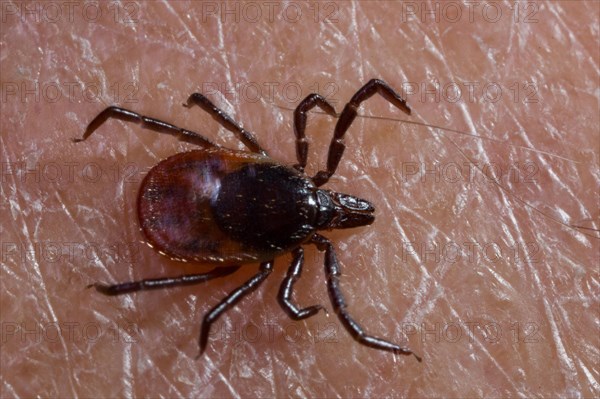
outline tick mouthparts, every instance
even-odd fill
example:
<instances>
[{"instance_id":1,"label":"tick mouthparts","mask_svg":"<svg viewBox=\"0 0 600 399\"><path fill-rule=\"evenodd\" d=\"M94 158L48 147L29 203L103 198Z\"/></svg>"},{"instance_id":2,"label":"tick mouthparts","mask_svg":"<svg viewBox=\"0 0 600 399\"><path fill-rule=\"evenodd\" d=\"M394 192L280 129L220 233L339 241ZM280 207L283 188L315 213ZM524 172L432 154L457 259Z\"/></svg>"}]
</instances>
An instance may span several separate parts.
<instances>
[{"instance_id":1,"label":"tick mouthparts","mask_svg":"<svg viewBox=\"0 0 600 399\"><path fill-rule=\"evenodd\" d=\"M370 225L374 220L374 206L368 201L351 195L335 192L328 190L318 190L317 195L320 208L320 213L325 220L321 220L319 225L328 229L342 229Z\"/></svg>"}]
</instances>

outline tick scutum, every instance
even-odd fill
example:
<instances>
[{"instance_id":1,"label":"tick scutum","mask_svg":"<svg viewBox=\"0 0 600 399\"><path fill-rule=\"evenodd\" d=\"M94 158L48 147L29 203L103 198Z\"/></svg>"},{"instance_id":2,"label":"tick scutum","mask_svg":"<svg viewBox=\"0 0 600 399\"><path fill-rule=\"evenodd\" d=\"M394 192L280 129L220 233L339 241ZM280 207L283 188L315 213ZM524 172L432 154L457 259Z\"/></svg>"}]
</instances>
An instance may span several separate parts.
<instances>
[{"instance_id":1,"label":"tick scutum","mask_svg":"<svg viewBox=\"0 0 600 399\"><path fill-rule=\"evenodd\" d=\"M292 168L272 163L262 163L260 164L248 164L236 171L228 174L222 180L217 199L213 206L215 219L220 228L233 239L256 250L268 252L280 252L298 245L314 234L318 210L314 184Z\"/></svg>"}]
</instances>

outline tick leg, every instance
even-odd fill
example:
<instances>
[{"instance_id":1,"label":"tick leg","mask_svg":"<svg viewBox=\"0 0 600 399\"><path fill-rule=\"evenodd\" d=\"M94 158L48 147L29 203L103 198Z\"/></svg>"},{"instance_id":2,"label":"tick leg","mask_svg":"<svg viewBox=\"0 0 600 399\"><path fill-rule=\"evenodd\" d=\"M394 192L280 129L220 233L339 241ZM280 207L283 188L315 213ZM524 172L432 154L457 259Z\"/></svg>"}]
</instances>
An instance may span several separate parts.
<instances>
[{"instance_id":1,"label":"tick leg","mask_svg":"<svg viewBox=\"0 0 600 399\"><path fill-rule=\"evenodd\" d=\"M296 151L298 163L295 168L302 172L306 166L308 153L308 142L306 139L305 131L307 119L307 112L316 106L318 106L329 115L336 117L338 116L333 106L323 97L316 93L312 93L307 96L297 107L294 112L294 131L296 138Z\"/></svg>"},{"instance_id":2,"label":"tick leg","mask_svg":"<svg viewBox=\"0 0 600 399\"><path fill-rule=\"evenodd\" d=\"M180 286L195 285L212 279L226 276L233 273L238 270L240 266L231 266L227 267L218 267L206 273L200 274L186 275L170 278L148 279L111 285L97 283L89 285L88 288L93 287L102 294L112 296L135 292L145 290L168 288Z\"/></svg>"},{"instance_id":3,"label":"tick leg","mask_svg":"<svg viewBox=\"0 0 600 399\"><path fill-rule=\"evenodd\" d=\"M128 122L134 122L142 125L142 127L161 133L169 134L176 137L181 141L205 147L219 147L203 136L195 132L180 128L160 120L144 116L129 110L114 106L110 106L97 115L89 124L82 138L80 139L73 139L74 142L80 142L85 140L99 127L109 118L114 118Z\"/></svg>"},{"instance_id":4,"label":"tick leg","mask_svg":"<svg viewBox=\"0 0 600 399\"><path fill-rule=\"evenodd\" d=\"M279 293L278 298L281 305L288 315L293 319L298 320L305 319L316 314L320 310L324 308L320 305L312 306L300 309L293 303L291 299L293 292L293 284L300 278L304 259L303 248L298 248L293 251L293 260L287 272L286 278L283 281Z\"/></svg>"},{"instance_id":5,"label":"tick leg","mask_svg":"<svg viewBox=\"0 0 600 399\"><path fill-rule=\"evenodd\" d=\"M341 269L331 242L325 237L315 234L312 239L312 241L320 251L325 251L325 269L327 277L328 292L333 306L340 320L349 333L360 343L367 346L396 353L407 355L413 354L417 360L421 362L421 358L412 352L409 348L400 346L383 339L366 334L362 327L347 313L345 300L339 286L339 278L341 275Z\"/></svg>"},{"instance_id":6,"label":"tick leg","mask_svg":"<svg viewBox=\"0 0 600 399\"><path fill-rule=\"evenodd\" d=\"M361 103L378 93L393 105L410 115L411 111L405 100L386 83L378 79L372 79L360 89L357 92L345 106L335 127L333 137L329 147L327 163L327 167L325 171L320 171L312 178L317 186L324 185L335 172L343 154L345 147L343 138L352 123L357 115L357 110Z\"/></svg>"},{"instance_id":7,"label":"tick leg","mask_svg":"<svg viewBox=\"0 0 600 399\"><path fill-rule=\"evenodd\" d=\"M247 148L256 153L260 153L266 156L266 151L262 149L254 135L240 126L237 122L224 111L217 107L208 99L203 95L199 93L193 93L183 105L188 108L195 104L199 106L210 115L225 128L237 135Z\"/></svg>"},{"instance_id":8,"label":"tick leg","mask_svg":"<svg viewBox=\"0 0 600 399\"><path fill-rule=\"evenodd\" d=\"M272 272L273 266L273 261L261 263L259 272L241 286L233 291L205 315L202 325L199 340L200 351L198 357L205 351L211 326L224 312L232 307L240 301L244 297L255 290L268 276Z\"/></svg>"}]
</instances>

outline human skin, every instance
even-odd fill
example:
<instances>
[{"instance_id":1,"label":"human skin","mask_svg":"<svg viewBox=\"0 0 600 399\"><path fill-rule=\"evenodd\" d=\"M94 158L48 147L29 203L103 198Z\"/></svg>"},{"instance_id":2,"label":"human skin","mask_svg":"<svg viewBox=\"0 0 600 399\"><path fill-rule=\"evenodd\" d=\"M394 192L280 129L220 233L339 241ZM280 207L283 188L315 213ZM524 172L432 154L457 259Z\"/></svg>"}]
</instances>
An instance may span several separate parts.
<instances>
[{"instance_id":1,"label":"human skin","mask_svg":"<svg viewBox=\"0 0 600 399\"><path fill-rule=\"evenodd\" d=\"M599 5L594 2L520 3L518 18L513 4L502 3L503 17L492 23L493 11L477 5L471 18L465 4L461 18L440 2L439 22L418 14L425 3L371 2L319 3L319 8L298 2L304 14L293 24L275 9L272 23L264 3L258 20L242 3L230 3L232 15L193 2L103 3L101 17L85 19L81 5L57 18L45 4L38 20L19 3L2 3L1 62L2 97L1 144L2 157L1 396L118 397L125 396L242 397L299 396L316 397L397 396L418 397L599 396L598 184L598 37ZM342 286L351 313L368 332L411 347L424 361L367 348L354 341L340 324L327 298L322 253L306 245L304 272L294 298L302 306L322 304L327 310L304 322L291 321L277 304L276 295L291 257L277 258L274 272L262 286L216 322L207 351L196 360L201 317L225 295L257 272L257 265L246 265L232 276L197 286L105 298L86 285L203 272L211 266L173 262L142 243L136 212L137 188L147 169L168 156L194 147L134 125L110 120L84 143L71 142L104 107L115 104L198 132L231 149L244 147L200 109L180 106L191 92L200 90L252 132L277 162L296 163L291 111L304 95L316 90L330 97L338 111L363 84L376 76L403 91L413 112L409 117L376 96L362 105L359 113L435 125L466 132L477 137L398 122L359 117L347 133L345 156L327 188L370 199L377 209L375 224L360 228L322 233L334 242L343 269ZM311 112L307 132L310 141L309 172L324 166L335 119ZM488 178L492 165L504 173L497 183ZM443 89L422 99L423 88L432 89L438 80ZM462 89L462 99L453 102L452 87ZM96 89L99 94L88 100L81 91ZM129 11L135 21L123 23ZM502 98L491 100L499 87ZM97 181L91 173L104 171Z\"/></svg>"}]
</instances>

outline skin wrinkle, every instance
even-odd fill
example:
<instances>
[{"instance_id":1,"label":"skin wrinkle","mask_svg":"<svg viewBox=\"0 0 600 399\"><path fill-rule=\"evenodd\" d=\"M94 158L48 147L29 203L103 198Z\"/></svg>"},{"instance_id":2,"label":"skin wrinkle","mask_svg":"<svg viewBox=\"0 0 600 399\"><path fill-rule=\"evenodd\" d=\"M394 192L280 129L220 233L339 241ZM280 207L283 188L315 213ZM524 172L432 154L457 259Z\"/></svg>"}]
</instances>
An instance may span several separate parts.
<instances>
[{"instance_id":1,"label":"skin wrinkle","mask_svg":"<svg viewBox=\"0 0 600 399\"><path fill-rule=\"evenodd\" d=\"M135 378L132 372L131 345L126 345L123 354L122 362L123 366L124 374L124 379L125 391L126 397L133 397L133 388L135 385Z\"/></svg>"},{"instance_id":2,"label":"skin wrinkle","mask_svg":"<svg viewBox=\"0 0 600 399\"><path fill-rule=\"evenodd\" d=\"M34 262L34 268L36 273L39 278L39 285L38 289L40 289L42 293L42 299L47 306L46 307L50 317L44 313L45 319L51 319L53 323L58 323L58 318L52 304L50 300L50 296L47 295L48 292L47 287L43 280L41 272L39 268L39 264ZM63 337L61 335L60 342L62 347L68 370L73 370L74 368L69 351L68 346ZM68 375L69 388L74 395L76 391L73 381L73 375L72 371Z\"/></svg>"},{"instance_id":3,"label":"skin wrinkle","mask_svg":"<svg viewBox=\"0 0 600 399\"><path fill-rule=\"evenodd\" d=\"M165 370L168 372L164 373L161 367L161 366L155 364L155 363L151 358L149 361L149 365L147 366L153 366L150 368L157 371L159 376L166 382L168 383L170 379L169 375L169 370ZM182 394L175 386L171 385L169 387L170 390L175 390L176 394L181 398Z\"/></svg>"},{"instance_id":4,"label":"skin wrinkle","mask_svg":"<svg viewBox=\"0 0 600 399\"><path fill-rule=\"evenodd\" d=\"M221 380L226 386L229 390L230 395L235 398L239 398L241 397L239 394L230 382L228 378L221 373L218 373L218 375Z\"/></svg>"},{"instance_id":5,"label":"skin wrinkle","mask_svg":"<svg viewBox=\"0 0 600 399\"><path fill-rule=\"evenodd\" d=\"M2 33L2 82L77 82L81 87L97 81L100 94L94 101L61 99L58 103L10 98L2 104L1 162L97 162L103 166L135 162L140 177L159 160L189 147L136 126L112 120L84 143L69 143L102 108L113 103L196 130L223 145L236 149L237 141L199 110L184 110L180 105L192 91L202 91L204 82L222 83L209 97L257 135L260 142L279 162L295 163L290 111L275 108L277 103L293 108L299 101L276 95L274 103L261 96L258 102L221 92L240 82L297 82L304 90L327 92L324 83L335 81L337 111L369 77L381 77L398 89L405 82L458 81L501 82L505 97L501 102L423 102L416 94L408 98L414 114L408 118L491 137L502 142L469 138L416 126L365 119L357 120L346 136L347 149L336 178L328 187L372 199L377 209L375 224L365 229L325 233L337 247L343 273L340 283L352 306L350 310L369 332L381 333L395 341L403 340L403 322L431 328L435 323L500 322L504 336L495 344L476 331L473 344L465 334L457 343L435 342L432 335L409 337L410 346L424 356L424 364L361 347L348 337L333 313L298 323L289 321L274 298L290 258L277 260L274 272L261 289L224 316L222 325L241 329L252 324L263 328L263 338L256 342L212 337L205 357L195 362L200 317L221 297L257 271L250 265L229 278L190 288L107 298L85 289L86 284L191 273L198 267L171 262L142 245L132 263L105 249L112 242L140 242L134 203L139 183L113 179L90 185L77 178L68 186L30 179L26 185L12 174L2 175L2 242L22 241L29 252L41 242L94 242L86 254L54 264L38 254L31 262L15 261L12 252L2 262L2 323L28 321L30 327L46 321L92 323L104 332L129 320L137 326L130 343L103 333L99 340L70 339L65 332L57 342L3 334L1 396L21 397L44 396L287 396L336 397L359 396L427 397L436 396L597 396L599 375L596 369L598 340L589 336L597 324L598 273L590 269L599 245L593 230L565 228L550 219L597 229L598 213L594 208L600 180L597 170L597 118L586 104L597 105L597 32L597 3L539 3L538 22L529 24L435 23L404 22L393 2L341 3L338 23L235 23L201 19L199 5L140 2L140 21L132 26L113 23L113 16L92 25L77 17L74 23L21 22L9 14ZM469 162L455 148L459 147L473 162L533 162L541 169L534 183L503 182L509 193L480 178L453 184L403 176L401 167L410 161L425 165ZM458 243L464 255L464 242L497 242L502 249L499 261L453 262L443 256L439 261L419 251L402 255L402 243ZM330 312L320 254L308 247L305 268L295 298L300 305L324 304ZM334 121L311 112L307 134L310 141L309 171L323 165ZM336 342L286 341L283 327L317 337L315 325L336 324ZM536 81L540 103L531 105L507 99L511 82ZM534 343L513 342L510 322L534 322L540 327ZM404 118L376 96L361 107L360 114ZM538 258L505 256L504 250L531 242L539 244ZM135 81L139 88L135 103L126 103L123 92L114 100L114 84ZM267 340L264 322L275 324L275 339ZM37 368L35 379L25 379L34 363ZM197 307L189 308L187 298L197 297ZM368 260L395 260L382 265ZM514 151L521 144L533 149Z\"/></svg>"},{"instance_id":6,"label":"skin wrinkle","mask_svg":"<svg viewBox=\"0 0 600 399\"><path fill-rule=\"evenodd\" d=\"M357 33L358 29L356 29L359 26L357 20L357 8L358 4L353 2L352 1L351 6L351 13L352 25L355 29L353 30L353 40L352 42L356 44L358 48L358 52L361 53L361 44L360 37ZM364 73L363 66L362 62L358 62L358 75L362 81L367 81L367 78L365 78ZM342 44L344 41L342 39Z\"/></svg>"}]
</instances>

